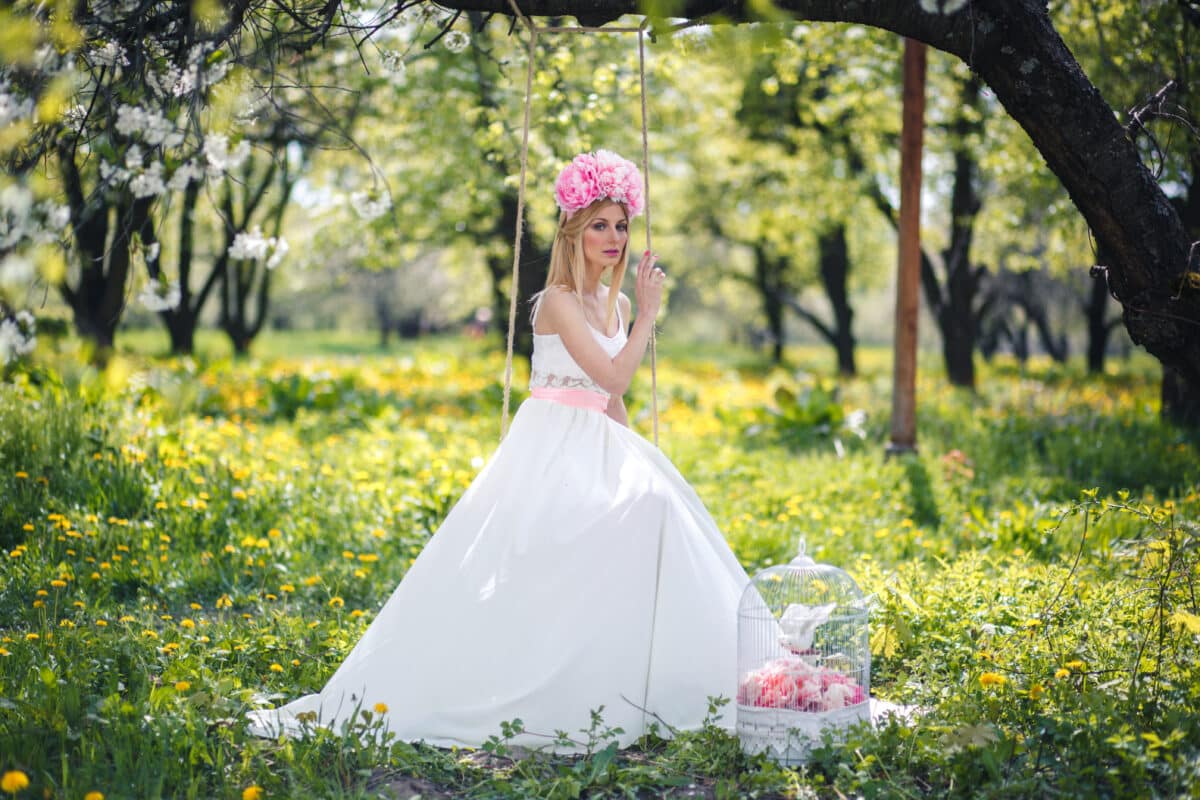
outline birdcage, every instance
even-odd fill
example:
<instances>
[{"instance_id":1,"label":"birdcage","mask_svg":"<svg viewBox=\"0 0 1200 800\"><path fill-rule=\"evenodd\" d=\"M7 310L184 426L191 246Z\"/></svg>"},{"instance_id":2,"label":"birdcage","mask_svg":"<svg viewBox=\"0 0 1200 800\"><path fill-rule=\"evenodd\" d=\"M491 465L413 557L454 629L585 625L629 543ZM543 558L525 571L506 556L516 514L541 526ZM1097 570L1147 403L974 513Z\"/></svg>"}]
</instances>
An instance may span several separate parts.
<instances>
[{"instance_id":1,"label":"birdcage","mask_svg":"<svg viewBox=\"0 0 1200 800\"><path fill-rule=\"evenodd\" d=\"M749 753L763 753L787 767L802 764L828 731L836 741L848 726L869 720L870 655L866 601L855 582L842 569L817 563L806 555L802 540L797 557L788 564L771 567L758 572L744 591L739 605L737 730L743 749Z\"/></svg>"}]
</instances>

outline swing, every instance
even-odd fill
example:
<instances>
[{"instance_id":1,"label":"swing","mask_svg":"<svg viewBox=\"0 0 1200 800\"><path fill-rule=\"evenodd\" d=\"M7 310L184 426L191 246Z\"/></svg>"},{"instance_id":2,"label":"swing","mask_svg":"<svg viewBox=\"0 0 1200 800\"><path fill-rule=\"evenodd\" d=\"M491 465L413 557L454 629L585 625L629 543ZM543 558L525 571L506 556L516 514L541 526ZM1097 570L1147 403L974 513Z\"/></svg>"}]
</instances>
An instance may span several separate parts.
<instances>
[{"instance_id":1,"label":"swing","mask_svg":"<svg viewBox=\"0 0 1200 800\"><path fill-rule=\"evenodd\" d=\"M514 0L508 0L513 12L529 30L528 59L525 91L524 116L512 278L507 336L501 431L500 438L504 438L508 430L516 316L518 295L522 229L523 231L529 137L531 121L532 82L535 68L537 39L539 34L560 32L573 33L637 33L638 42L641 113L642 167L645 199L646 233L646 250L652 250L650 188L648 154L648 137L644 40L648 19L644 19L638 27L610 28L577 26L539 27L521 11ZM649 346L651 373L651 397L653 440L655 446L659 444L656 360L656 336L652 328Z\"/></svg>"}]
</instances>

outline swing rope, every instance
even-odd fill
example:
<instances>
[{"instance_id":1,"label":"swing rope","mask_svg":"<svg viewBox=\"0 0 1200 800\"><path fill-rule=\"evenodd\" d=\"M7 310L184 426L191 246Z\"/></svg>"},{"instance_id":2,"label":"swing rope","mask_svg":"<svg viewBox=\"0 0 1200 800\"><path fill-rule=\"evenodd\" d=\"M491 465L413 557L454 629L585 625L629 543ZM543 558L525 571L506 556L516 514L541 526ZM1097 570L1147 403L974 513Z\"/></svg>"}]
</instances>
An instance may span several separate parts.
<instances>
[{"instance_id":1,"label":"swing rope","mask_svg":"<svg viewBox=\"0 0 1200 800\"><path fill-rule=\"evenodd\" d=\"M536 47L539 34L545 32L602 33L638 33L642 152L642 167L644 187L646 224L646 250L652 250L649 154L648 143L648 121L644 40L648 20L644 20L638 27L610 28L571 26L539 27L519 9L515 0L508 1L516 16L529 30L527 69L515 239L507 339L501 430L501 441L506 436L509 424L511 388L517 307L518 303L521 247L524 229L524 215L531 114L532 87L536 58ZM651 375L651 395L653 438L655 446L659 444L659 428L657 394L656 333L652 326L649 344Z\"/></svg>"},{"instance_id":2,"label":"swing rope","mask_svg":"<svg viewBox=\"0 0 1200 800\"><path fill-rule=\"evenodd\" d=\"M519 282L519 267L524 218L524 210L531 111L532 82L536 57L536 45L539 32L573 32L638 33L642 150L642 166L644 186L646 225L646 250L652 251L648 121L644 40L648 19L635 28L556 27L539 28L519 10L515 0L508 0L514 12L530 31L519 186L512 286L510 292L510 300L501 439L506 435L508 427L515 323ZM649 712L649 693L653 659L665 537L660 526L658 539L653 603L650 622L648 654L642 701L643 725ZM651 367L653 441L657 447L659 439L656 355L656 335L653 325L649 343Z\"/></svg>"}]
</instances>

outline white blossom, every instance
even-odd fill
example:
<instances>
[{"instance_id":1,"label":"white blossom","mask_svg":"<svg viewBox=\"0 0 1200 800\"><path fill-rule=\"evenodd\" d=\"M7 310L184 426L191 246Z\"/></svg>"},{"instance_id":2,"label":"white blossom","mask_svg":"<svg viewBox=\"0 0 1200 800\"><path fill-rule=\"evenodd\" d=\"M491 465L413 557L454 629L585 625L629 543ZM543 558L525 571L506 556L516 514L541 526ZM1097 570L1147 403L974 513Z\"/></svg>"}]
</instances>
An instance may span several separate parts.
<instances>
[{"instance_id":1,"label":"white blossom","mask_svg":"<svg viewBox=\"0 0 1200 800\"><path fill-rule=\"evenodd\" d=\"M279 264L290 248L283 237L264 237L260 227L256 226L249 231L238 232L228 251L229 257L236 260L243 260L264 261L267 269L273 269Z\"/></svg>"},{"instance_id":2,"label":"white blossom","mask_svg":"<svg viewBox=\"0 0 1200 800\"><path fill-rule=\"evenodd\" d=\"M0 261L0 285L16 287L26 286L36 278L36 268L34 262L23 253L11 253Z\"/></svg>"},{"instance_id":3,"label":"white blossom","mask_svg":"<svg viewBox=\"0 0 1200 800\"><path fill-rule=\"evenodd\" d=\"M160 242L154 242L147 246L145 253L145 260L148 264L156 262L158 260L160 253Z\"/></svg>"},{"instance_id":4,"label":"white blossom","mask_svg":"<svg viewBox=\"0 0 1200 800\"><path fill-rule=\"evenodd\" d=\"M176 168L167 183L168 188L174 191L183 191L189 182L198 181L204 177L205 173L204 168L194 161L190 161L182 164Z\"/></svg>"},{"instance_id":5,"label":"white blossom","mask_svg":"<svg viewBox=\"0 0 1200 800\"><path fill-rule=\"evenodd\" d=\"M34 321L32 316L27 312L15 319L6 319L0 322L0 363L7 364L16 359L32 352L36 345L36 336L34 330Z\"/></svg>"},{"instance_id":6,"label":"white blossom","mask_svg":"<svg viewBox=\"0 0 1200 800\"><path fill-rule=\"evenodd\" d=\"M148 145L155 146L176 147L184 141L183 132L179 130L173 121L155 109L148 109L137 106L122 104L117 110L116 130L123 135L131 138L138 137Z\"/></svg>"},{"instance_id":7,"label":"white blossom","mask_svg":"<svg viewBox=\"0 0 1200 800\"><path fill-rule=\"evenodd\" d=\"M402 53L395 50L386 50L381 53L382 66L385 72L389 73L389 80L396 85L401 85L405 83L407 78L407 66Z\"/></svg>"},{"instance_id":8,"label":"white blossom","mask_svg":"<svg viewBox=\"0 0 1200 800\"><path fill-rule=\"evenodd\" d=\"M129 62L124 50L115 42L109 42L102 47L94 48L86 54L86 59L94 66L127 66Z\"/></svg>"},{"instance_id":9,"label":"white blossom","mask_svg":"<svg viewBox=\"0 0 1200 800\"><path fill-rule=\"evenodd\" d=\"M138 301L147 309L153 312L159 312L176 308L181 300L181 292L180 285L177 281L164 285L152 277L138 295Z\"/></svg>"},{"instance_id":10,"label":"white blossom","mask_svg":"<svg viewBox=\"0 0 1200 800\"><path fill-rule=\"evenodd\" d=\"M374 220L384 215L391 207L390 197L384 195L373 200L367 192L356 192L351 195L350 200L352 206L360 217L367 221Z\"/></svg>"},{"instance_id":11,"label":"white blossom","mask_svg":"<svg viewBox=\"0 0 1200 800\"><path fill-rule=\"evenodd\" d=\"M144 170L133 174L129 181L129 187L135 197L142 198L156 196L162 194L166 191L166 185L162 175L163 165L161 161L154 161Z\"/></svg>"},{"instance_id":12,"label":"white blossom","mask_svg":"<svg viewBox=\"0 0 1200 800\"><path fill-rule=\"evenodd\" d=\"M469 36L465 32L454 30L447 33L443 40L444 45L451 53L461 53L467 48L470 42Z\"/></svg>"},{"instance_id":13,"label":"white blossom","mask_svg":"<svg viewBox=\"0 0 1200 800\"><path fill-rule=\"evenodd\" d=\"M34 110L34 102L28 98L21 98L5 88L0 88L0 128L6 127L14 122L30 117Z\"/></svg>"},{"instance_id":14,"label":"white blossom","mask_svg":"<svg viewBox=\"0 0 1200 800\"><path fill-rule=\"evenodd\" d=\"M204 145L204 153L211 172L216 176L224 172L235 170L243 163L250 153L250 146L248 141L242 139L231 151L229 147L229 139L225 134L218 133L207 136Z\"/></svg>"},{"instance_id":15,"label":"white blossom","mask_svg":"<svg viewBox=\"0 0 1200 800\"><path fill-rule=\"evenodd\" d=\"M273 269L279 264L290 249L286 240L282 237L273 237L270 241L274 243L272 252L265 265L269 269Z\"/></svg>"},{"instance_id":16,"label":"white blossom","mask_svg":"<svg viewBox=\"0 0 1200 800\"><path fill-rule=\"evenodd\" d=\"M920 0L920 8L927 13L947 15L955 13L966 5L967 0Z\"/></svg>"}]
</instances>

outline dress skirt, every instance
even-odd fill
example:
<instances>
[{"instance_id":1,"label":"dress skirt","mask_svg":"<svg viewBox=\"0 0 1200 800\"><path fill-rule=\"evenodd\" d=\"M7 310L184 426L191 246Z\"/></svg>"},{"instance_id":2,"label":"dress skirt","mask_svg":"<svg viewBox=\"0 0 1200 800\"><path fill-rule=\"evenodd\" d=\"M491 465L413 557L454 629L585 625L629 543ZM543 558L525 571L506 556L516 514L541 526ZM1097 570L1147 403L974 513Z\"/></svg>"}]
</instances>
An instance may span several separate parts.
<instances>
[{"instance_id":1,"label":"dress skirt","mask_svg":"<svg viewBox=\"0 0 1200 800\"><path fill-rule=\"evenodd\" d=\"M559 730L581 743L594 710L602 708L604 726L624 729L617 738L622 748L640 738L657 719L678 730L698 729L707 714L709 696L736 697L736 608L748 578L693 489L659 449L601 412L531 397L519 407L507 436L440 526L362 637L320 693L251 714L250 732L261 736L296 735L305 727L298 714L339 731L359 710L384 703L386 728L400 740L476 748L501 731L501 722L521 719L525 731L511 743L531 747L548 745ZM732 717L719 723L732 729Z\"/></svg>"}]
</instances>

